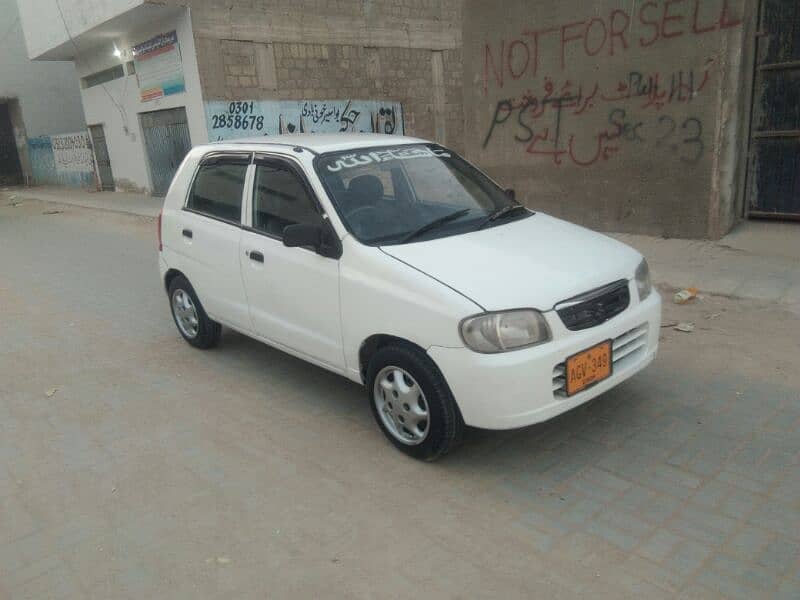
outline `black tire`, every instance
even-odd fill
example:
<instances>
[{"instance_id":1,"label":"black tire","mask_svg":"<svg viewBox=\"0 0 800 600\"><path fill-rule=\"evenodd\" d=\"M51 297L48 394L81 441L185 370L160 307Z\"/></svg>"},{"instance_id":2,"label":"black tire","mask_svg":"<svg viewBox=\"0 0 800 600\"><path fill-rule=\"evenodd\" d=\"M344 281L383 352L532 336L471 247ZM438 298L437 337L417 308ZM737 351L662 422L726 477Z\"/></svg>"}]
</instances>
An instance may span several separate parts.
<instances>
[{"instance_id":1,"label":"black tire","mask_svg":"<svg viewBox=\"0 0 800 600\"><path fill-rule=\"evenodd\" d=\"M170 309L177 328L182 337L191 345L200 349L209 349L214 347L218 344L221 334L221 325L208 317L193 288L187 278L182 275L178 275L171 282L168 289ZM186 335L179 323L175 311L173 299L175 295L179 290L189 295L196 310L198 324L196 336Z\"/></svg>"},{"instance_id":2,"label":"black tire","mask_svg":"<svg viewBox=\"0 0 800 600\"><path fill-rule=\"evenodd\" d=\"M367 389L370 406L375 420L385 435L399 450L412 457L420 460L433 461L443 456L458 446L463 436L464 422L451 391L439 369L426 353L410 345L392 344L380 348L371 359L367 371ZM387 366L398 367L404 370L415 379L424 394L428 407L429 418L427 435L423 441L416 445L410 445L399 440L388 429L379 415L374 397L375 381L379 373Z\"/></svg>"}]
</instances>

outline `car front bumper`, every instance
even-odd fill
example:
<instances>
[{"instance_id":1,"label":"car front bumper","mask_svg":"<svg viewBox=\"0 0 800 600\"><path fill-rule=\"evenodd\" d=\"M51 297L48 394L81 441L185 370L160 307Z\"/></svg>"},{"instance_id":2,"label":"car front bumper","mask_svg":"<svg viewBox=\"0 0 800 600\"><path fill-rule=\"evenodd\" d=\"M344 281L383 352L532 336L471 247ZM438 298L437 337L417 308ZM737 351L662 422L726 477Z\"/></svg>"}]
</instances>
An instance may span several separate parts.
<instances>
[{"instance_id":1,"label":"car front bumper","mask_svg":"<svg viewBox=\"0 0 800 600\"><path fill-rule=\"evenodd\" d=\"M582 331L568 331L554 310L545 314L554 339L539 346L498 354L479 354L467 348L430 347L427 351L443 373L453 393L466 424L487 429L511 429L544 421L584 403L621 383L646 367L656 357L661 320L661 298L654 289L646 300L632 305L620 315L601 325ZM568 398L560 387L559 372L568 357L609 339L614 340L612 354L613 372L610 377Z\"/></svg>"}]
</instances>

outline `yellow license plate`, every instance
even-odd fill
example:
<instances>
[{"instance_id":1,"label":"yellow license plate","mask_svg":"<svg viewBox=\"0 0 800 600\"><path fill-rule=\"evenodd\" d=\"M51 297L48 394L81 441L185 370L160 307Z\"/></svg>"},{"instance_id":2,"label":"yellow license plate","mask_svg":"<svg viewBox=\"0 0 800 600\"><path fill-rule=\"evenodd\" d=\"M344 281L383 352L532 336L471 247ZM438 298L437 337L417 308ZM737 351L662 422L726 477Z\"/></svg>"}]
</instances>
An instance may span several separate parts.
<instances>
[{"instance_id":1,"label":"yellow license plate","mask_svg":"<svg viewBox=\"0 0 800 600\"><path fill-rule=\"evenodd\" d=\"M609 340L578 353L567 359L566 364L566 394L570 396L582 391L594 384L607 378L612 374L612 342Z\"/></svg>"}]
</instances>

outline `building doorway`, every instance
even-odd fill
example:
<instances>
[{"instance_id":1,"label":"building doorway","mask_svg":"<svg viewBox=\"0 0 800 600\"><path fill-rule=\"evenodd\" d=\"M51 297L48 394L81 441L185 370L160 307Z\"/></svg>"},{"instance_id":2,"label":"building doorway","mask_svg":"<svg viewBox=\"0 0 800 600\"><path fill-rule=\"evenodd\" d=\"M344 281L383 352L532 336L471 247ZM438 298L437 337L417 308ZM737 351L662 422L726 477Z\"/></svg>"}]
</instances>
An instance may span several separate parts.
<instances>
[{"instance_id":1,"label":"building doorway","mask_svg":"<svg viewBox=\"0 0 800 600\"><path fill-rule=\"evenodd\" d=\"M100 181L101 189L105 191L114 191L115 187L112 169L104 132L103 125L90 125L89 128L98 174Z\"/></svg>"},{"instance_id":2,"label":"building doorway","mask_svg":"<svg viewBox=\"0 0 800 600\"><path fill-rule=\"evenodd\" d=\"M152 195L157 196L164 196L177 169L191 148L191 143L185 108L172 109L141 113L140 117L152 186Z\"/></svg>"},{"instance_id":3,"label":"building doorway","mask_svg":"<svg viewBox=\"0 0 800 600\"><path fill-rule=\"evenodd\" d=\"M756 71L754 87L747 193L749 216L794 219L800 219L800 2L796 0L761 0L756 49Z\"/></svg>"},{"instance_id":4,"label":"building doorway","mask_svg":"<svg viewBox=\"0 0 800 600\"><path fill-rule=\"evenodd\" d=\"M0 184L5 185L15 185L23 183L23 176L21 164L16 143L16 138L11 118L11 112L8 103L0 103Z\"/></svg>"}]
</instances>

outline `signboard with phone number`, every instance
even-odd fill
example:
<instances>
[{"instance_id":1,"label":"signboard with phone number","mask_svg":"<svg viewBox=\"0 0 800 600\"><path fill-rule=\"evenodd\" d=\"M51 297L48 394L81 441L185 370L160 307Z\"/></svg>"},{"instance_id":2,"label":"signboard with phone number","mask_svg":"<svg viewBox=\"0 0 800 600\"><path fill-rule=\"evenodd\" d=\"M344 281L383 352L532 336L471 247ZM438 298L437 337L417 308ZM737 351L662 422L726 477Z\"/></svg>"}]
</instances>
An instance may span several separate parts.
<instances>
[{"instance_id":1,"label":"signboard with phone number","mask_svg":"<svg viewBox=\"0 0 800 600\"><path fill-rule=\"evenodd\" d=\"M371 100L298 101L249 100L245 101L213 101L205 103L206 120L210 140L217 141L246 137L287 133L379 132L388 134L403 133L402 107L399 103Z\"/></svg>"}]
</instances>

